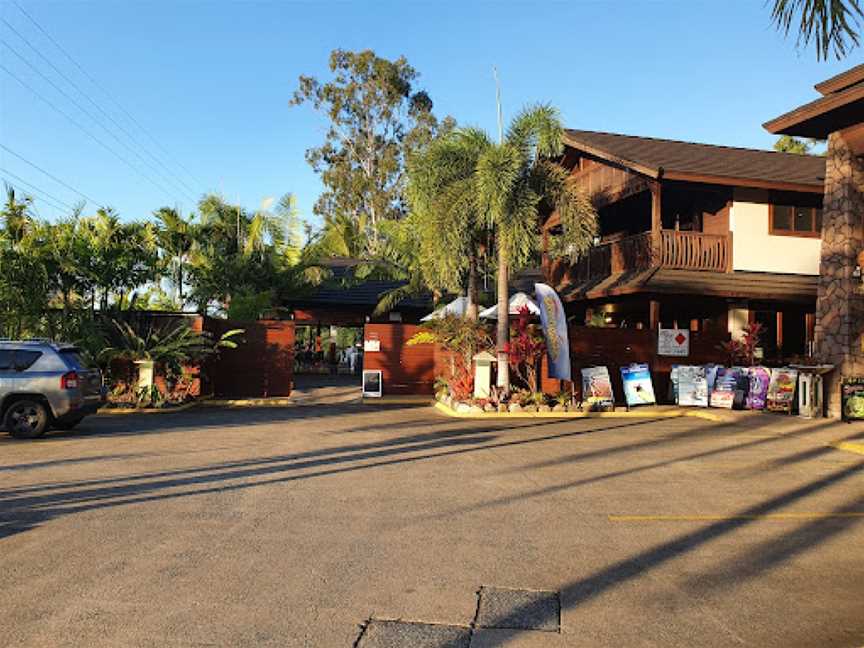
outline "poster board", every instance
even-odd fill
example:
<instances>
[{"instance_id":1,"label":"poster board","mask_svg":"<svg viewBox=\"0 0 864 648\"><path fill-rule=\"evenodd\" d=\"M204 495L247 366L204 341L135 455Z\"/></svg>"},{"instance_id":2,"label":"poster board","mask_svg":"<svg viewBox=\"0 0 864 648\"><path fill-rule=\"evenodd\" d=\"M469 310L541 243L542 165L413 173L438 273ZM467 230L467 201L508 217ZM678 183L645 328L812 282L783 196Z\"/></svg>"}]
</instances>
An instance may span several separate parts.
<instances>
[{"instance_id":1,"label":"poster board","mask_svg":"<svg viewBox=\"0 0 864 648\"><path fill-rule=\"evenodd\" d=\"M362 396L365 398L378 398L382 397L383 391L383 378L381 370L363 370L362 379Z\"/></svg>"},{"instance_id":2,"label":"poster board","mask_svg":"<svg viewBox=\"0 0 864 648\"><path fill-rule=\"evenodd\" d=\"M669 397L675 405L679 404L679 383L678 372L679 364L672 364L670 371L670 383L669 388L670 392Z\"/></svg>"},{"instance_id":3,"label":"poster board","mask_svg":"<svg viewBox=\"0 0 864 648\"><path fill-rule=\"evenodd\" d=\"M614 409L614 397L611 380L607 367L601 366L599 367L590 367L581 369L582 381L582 395L583 403L588 407L589 411L608 411Z\"/></svg>"},{"instance_id":4,"label":"poster board","mask_svg":"<svg viewBox=\"0 0 864 648\"><path fill-rule=\"evenodd\" d=\"M749 380L749 390L746 399L746 408L754 410L761 410L766 408L768 393L770 382L770 372L767 368L760 366L749 368L748 374Z\"/></svg>"},{"instance_id":5,"label":"poster board","mask_svg":"<svg viewBox=\"0 0 864 648\"><path fill-rule=\"evenodd\" d=\"M738 383L740 376L740 371L736 368L720 368L718 371L710 397L710 406L718 408L732 409L734 405Z\"/></svg>"},{"instance_id":6,"label":"poster board","mask_svg":"<svg viewBox=\"0 0 864 648\"><path fill-rule=\"evenodd\" d=\"M709 401L708 383L706 373L706 368L702 366L678 366L678 405L683 406L708 407Z\"/></svg>"},{"instance_id":7,"label":"poster board","mask_svg":"<svg viewBox=\"0 0 864 648\"><path fill-rule=\"evenodd\" d=\"M797 370L789 368L779 368L771 370L771 376L768 390L766 406L769 411L776 411L790 413L791 415L795 396L798 374Z\"/></svg>"},{"instance_id":8,"label":"poster board","mask_svg":"<svg viewBox=\"0 0 864 648\"><path fill-rule=\"evenodd\" d=\"M864 377L846 377L841 381L841 389L842 419L846 421L857 420L864 420Z\"/></svg>"},{"instance_id":9,"label":"poster board","mask_svg":"<svg viewBox=\"0 0 864 648\"><path fill-rule=\"evenodd\" d=\"M643 405L651 405L656 404L656 400L653 388L649 366L643 363L641 364L632 364L626 367L620 367L623 386L625 401L628 407Z\"/></svg>"},{"instance_id":10,"label":"poster board","mask_svg":"<svg viewBox=\"0 0 864 648\"><path fill-rule=\"evenodd\" d=\"M690 331L686 329L658 329L658 355L662 356L685 357L689 356L690 350Z\"/></svg>"}]
</instances>

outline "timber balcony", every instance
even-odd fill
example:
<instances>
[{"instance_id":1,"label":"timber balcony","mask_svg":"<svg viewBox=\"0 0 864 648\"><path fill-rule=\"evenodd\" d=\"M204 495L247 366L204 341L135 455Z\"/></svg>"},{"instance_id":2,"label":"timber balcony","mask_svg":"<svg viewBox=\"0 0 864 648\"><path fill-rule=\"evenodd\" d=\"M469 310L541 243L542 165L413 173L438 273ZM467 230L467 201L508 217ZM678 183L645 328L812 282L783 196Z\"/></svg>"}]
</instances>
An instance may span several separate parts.
<instances>
[{"instance_id":1,"label":"timber balcony","mask_svg":"<svg viewBox=\"0 0 864 648\"><path fill-rule=\"evenodd\" d=\"M713 272L732 272L732 255L731 234L711 234L670 230L660 230L656 245L650 231L597 245L564 272L571 282L599 279L627 272L635 272L658 268ZM553 262L552 273L561 275L562 267L555 267L561 262Z\"/></svg>"}]
</instances>

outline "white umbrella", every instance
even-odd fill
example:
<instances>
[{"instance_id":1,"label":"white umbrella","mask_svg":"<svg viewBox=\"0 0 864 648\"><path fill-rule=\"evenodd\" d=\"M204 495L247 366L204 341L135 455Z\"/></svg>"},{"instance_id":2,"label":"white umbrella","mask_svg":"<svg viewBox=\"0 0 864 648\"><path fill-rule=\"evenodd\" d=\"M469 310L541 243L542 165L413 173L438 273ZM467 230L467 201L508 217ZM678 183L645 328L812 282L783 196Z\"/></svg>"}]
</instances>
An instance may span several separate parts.
<instances>
[{"instance_id":1,"label":"white umbrella","mask_svg":"<svg viewBox=\"0 0 864 648\"><path fill-rule=\"evenodd\" d=\"M523 306L527 306L531 314L539 315L540 310L535 301L529 297L525 292L517 292L510 298L509 302L508 311L510 315L518 315ZM497 304L480 312L479 317L485 319L497 319Z\"/></svg>"},{"instance_id":2,"label":"white umbrella","mask_svg":"<svg viewBox=\"0 0 864 648\"><path fill-rule=\"evenodd\" d=\"M461 296L456 299L426 316L420 319L423 322L442 318L446 315L454 315L464 317L466 313L468 301L466 296Z\"/></svg>"}]
</instances>

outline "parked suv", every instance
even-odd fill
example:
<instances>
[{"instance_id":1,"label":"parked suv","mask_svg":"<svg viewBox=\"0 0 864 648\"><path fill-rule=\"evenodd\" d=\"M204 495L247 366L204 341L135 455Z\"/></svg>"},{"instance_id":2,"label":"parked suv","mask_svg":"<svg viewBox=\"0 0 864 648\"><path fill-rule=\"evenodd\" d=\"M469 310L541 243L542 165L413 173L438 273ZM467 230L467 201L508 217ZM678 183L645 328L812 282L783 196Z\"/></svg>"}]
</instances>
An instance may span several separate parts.
<instances>
[{"instance_id":1,"label":"parked suv","mask_svg":"<svg viewBox=\"0 0 864 648\"><path fill-rule=\"evenodd\" d=\"M73 346L44 341L0 341L0 425L14 436L21 438L38 438L50 428L71 429L89 414L94 414L105 401L106 391L103 386L101 372L97 369L88 369L82 360L78 349Z\"/></svg>"}]
</instances>

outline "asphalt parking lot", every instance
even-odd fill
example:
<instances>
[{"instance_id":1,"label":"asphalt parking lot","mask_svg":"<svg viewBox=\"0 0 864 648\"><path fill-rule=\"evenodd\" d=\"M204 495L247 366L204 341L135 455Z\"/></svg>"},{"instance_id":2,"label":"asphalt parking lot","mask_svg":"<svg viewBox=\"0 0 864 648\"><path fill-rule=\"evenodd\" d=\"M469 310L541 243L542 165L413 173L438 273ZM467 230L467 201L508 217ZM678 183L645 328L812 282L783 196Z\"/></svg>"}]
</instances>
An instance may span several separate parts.
<instances>
[{"instance_id":1,"label":"asphalt parking lot","mask_svg":"<svg viewBox=\"0 0 864 648\"><path fill-rule=\"evenodd\" d=\"M749 413L731 414L730 421L629 419L472 421L446 418L425 407L340 404L276 409L198 409L171 414L94 417L72 432L52 433L42 441L21 442L0 433L0 644L11 646L300 646L316 648L638 646L863 646L864 638L864 456L837 449L830 443L864 437L864 426Z\"/></svg>"}]
</instances>

